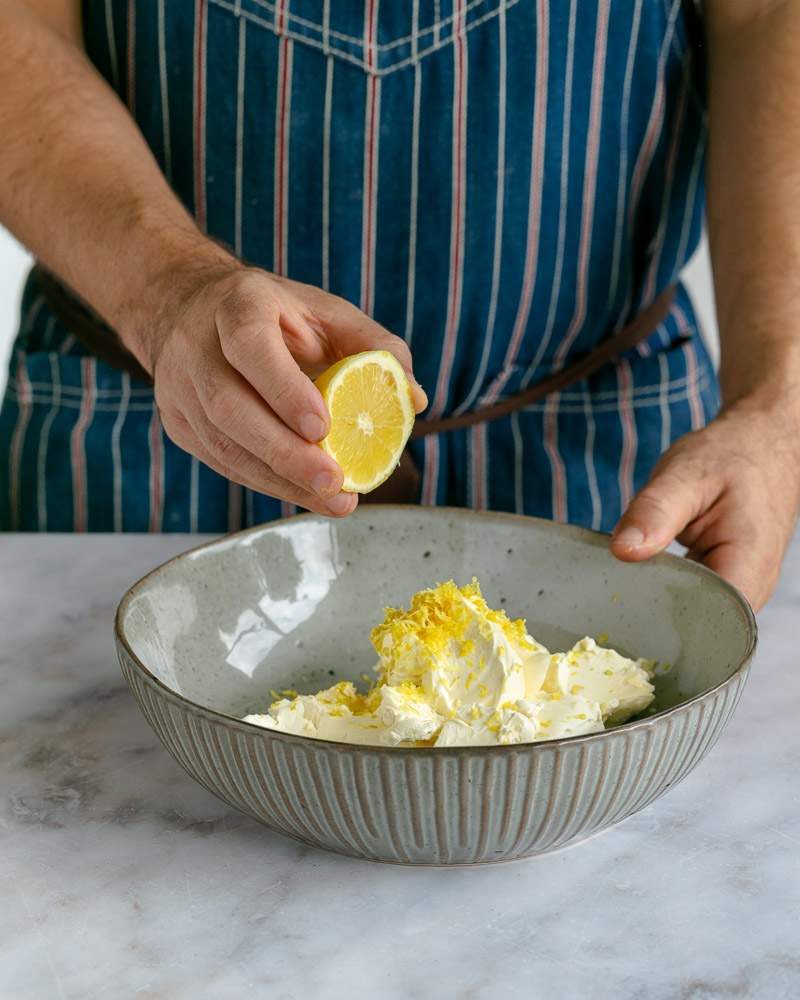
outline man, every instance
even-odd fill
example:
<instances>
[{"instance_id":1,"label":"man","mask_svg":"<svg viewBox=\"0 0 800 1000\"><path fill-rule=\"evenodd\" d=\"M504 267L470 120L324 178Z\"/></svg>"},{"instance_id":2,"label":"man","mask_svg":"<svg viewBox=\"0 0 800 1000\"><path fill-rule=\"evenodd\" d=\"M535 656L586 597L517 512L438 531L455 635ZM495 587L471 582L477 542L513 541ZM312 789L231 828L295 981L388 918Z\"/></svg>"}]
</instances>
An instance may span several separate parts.
<instances>
[{"instance_id":1,"label":"man","mask_svg":"<svg viewBox=\"0 0 800 1000\"><path fill-rule=\"evenodd\" d=\"M0 0L0 217L46 267L29 280L1 425L0 524L25 529L216 531L276 516L296 505L340 517L353 511L357 498L340 492L341 472L315 444L326 432L329 417L310 379L339 356L378 346L394 352L430 394L429 418L473 412L571 366L659 302L696 246L701 228L708 89L708 213L722 345L722 411L717 417L717 384L682 287L648 337L585 380L500 419L422 438L413 444L422 501L513 509L616 531L611 549L622 559L646 559L676 538L761 606L776 582L800 500L800 201L800 2L708 1L701 10L682 0L484 0L441 2L267 0ZM107 323L82 324L76 295Z\"/></svg>"}]
</instances>

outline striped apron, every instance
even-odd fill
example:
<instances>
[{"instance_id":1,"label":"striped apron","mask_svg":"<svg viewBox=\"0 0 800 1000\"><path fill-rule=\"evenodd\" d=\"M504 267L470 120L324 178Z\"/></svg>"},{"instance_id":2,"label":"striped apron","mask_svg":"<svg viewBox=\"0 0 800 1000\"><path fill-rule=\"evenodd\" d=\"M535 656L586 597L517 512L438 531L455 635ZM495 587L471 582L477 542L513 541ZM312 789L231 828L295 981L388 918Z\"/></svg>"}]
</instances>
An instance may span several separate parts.
<instances>
[{"instance_id":1,"label":"striped apron","mask_svg":"<svg viewBox=\"0 0 800 1000\"><path fill-rule=\"evenodd\" d=\"M175 192L208 233L254 264L344 296L408 341L434 416L463 412L498 400L571 363L617 329L674 280L697 245L702 226L706 108L700 22L688 0L147 0L84 2L87 55L131 111ZM30 530L223 531L281 516L287 506L227 482L171 443L162 430L150 387L92 357L46 306L32 278L25 289L20 327L0 418L0 527ZM414 456L422 471L420 502L517 511L609 530L668 444L715 415L718 387L687 292L680 286L669 315L644 343L580 384L496 422L414 441Z\"/></svg>"}]
</instances>

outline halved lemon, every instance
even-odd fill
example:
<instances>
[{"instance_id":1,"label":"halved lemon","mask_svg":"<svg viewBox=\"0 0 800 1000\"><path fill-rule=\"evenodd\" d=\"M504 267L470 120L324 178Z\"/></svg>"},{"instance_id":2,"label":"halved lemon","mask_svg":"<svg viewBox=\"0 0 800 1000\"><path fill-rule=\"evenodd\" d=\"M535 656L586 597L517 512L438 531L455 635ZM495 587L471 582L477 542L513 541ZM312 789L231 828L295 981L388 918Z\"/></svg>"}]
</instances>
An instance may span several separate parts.
<instances>
[{"instance_id":1,"label":"halved lemon","mask_svg":"<svg viewBox=\"0 0 800 1000\"><path fill-rule=\"evenodd\" d=\"M412 429L415 415L410 384L403 368L394 356L386 351L376 350L364 352L344 358L325 371L315 382L324 399L331 417L330 431L319 444L342 468L344 475L343 491L368 493L385 481L397 466Z\"/></svg>"}]
</instances>

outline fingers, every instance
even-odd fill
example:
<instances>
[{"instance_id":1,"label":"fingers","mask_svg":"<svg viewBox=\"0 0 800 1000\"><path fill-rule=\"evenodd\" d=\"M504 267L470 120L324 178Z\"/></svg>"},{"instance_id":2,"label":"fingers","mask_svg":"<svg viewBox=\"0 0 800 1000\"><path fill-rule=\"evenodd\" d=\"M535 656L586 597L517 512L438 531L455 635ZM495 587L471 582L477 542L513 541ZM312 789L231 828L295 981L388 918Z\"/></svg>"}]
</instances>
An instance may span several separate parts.
<instances>
[{"instance_id":1,"label":"fingers","mask_svg":"<svg viewBox=\"0 0 800 1000\"><path fill-rule=\"evenodd\" d=\"M763 606L777 584L786 543L792 532L791 527L782 528L764 496L759 497L758 492L745 487L738 493L729 488L692 527L694 533L695 525L701 525L688 549L687 557L704 565L720 574L742 592L756 610Z\"/></svg>"},{"instance_id":2,"label":"fingers","mask_svg":"<svg viewBox=\"0 0 800 1000\"><path fill-rule=\"evenodd\" d=\"M343 473L335 461L316 445L329 431L330 418L321 395L304 371L313 371L341 357L367 349L389 349L411 375L411 359L408 347L354 307L324 291L248 269L228 276L207 294L214 296L197 306L198 317L187 317L166 341L159 358L155 392L168 435L221 474L262 493L279 496L312 509L341 516L351 513L358 501L356 495L342 494ZM413 395L418 412L428 403L423 391L414 382Z\"/></svg>"},{"instance_id":3,"label":"fingers","mask_svg":"<svg viewBox=\"0 0 800 1000\"><path fill-rule=\"evenodd\" d=\"M415 410L418 414L428 406L427 395L414 376L410 349L403 339L391 333L355 306L346 300L307 286L300 286L309 289L308 293L315 314L334 343L338 356L342 357L368 350L385 350L393 354L404 368L410 382Z\"/></svg>"},{"instance_id":4,"label":"fingers","mask_svg":"<svg viewBox=\"0 0 800 1000\"><path fill-rule=\"evenodd\" d=\"M225 431L212 423L199 406L189 417L193 430L218 463L227 470L224 474L229 478L235 478L238 472L260 485L255 486L260 492L270 495L277 495L319 512L343 516L353 512L358 500L351 494L343 494L337 490L322 496L287 478L282 467L271 466L245 448ZM329 464L335 465L327 456L320 452ZM312 469L311 478L315 479L317 475ZM307 445L315 451L321 451L311 445Z\"/></svg>"},{"instance_id":5,"label":"fingers","mask_svg":"<svg viewBox=\"0 0 800 1000\"><path fill-rule=\"evenodd\" d=\"M761 525L752 511L762 509L763 503L740 483L735 494L719 472L708 472L705 464L685 455L679 446L675 454L668 452L657 467L650 481L633 500L619 522L612 537L611 552L623 561L640 561L660 552L676 539L688 547L687 557L717 572L740 590L756 610L763 606L776 584L783 551L773 525Z\"/></svg>"},{"instance_id":6,"label":"fingers","mask_svg":"<svg viewBox=\"0 0 800 1000\"><path fill-rule=\"evenodd\" d=\"M427 406L427 397L413 375L410 350L404 340L393 335L349 302L312 286L253 273L243 273L218 303L215 319L224 356L287 425L309 442L319 441L328 433L329 416L321 396L311 380L300 368L287 342L303 346L312 356L312 369L320 362L325 366L342 357L368 350L382 349L391 352L403 366L409 378L415 410L419 412Z\"/></svg>"},{"instance_id":7,"label":"fingers","mask_svg":"<svg viewBox=\"0 0 800 1000\"><path fill-rule=\"evenodd\" d=\"M419 413L428 407L428 398L423 388L417 381L413 371L412 357L409 347L403 339L389 332L357 308L345 303L347 315L342 317L342 327L337 333L337 343L346 355L358 353L367 350L385 350L394 355L403 367L409 380L415 412Z\"/></svg>"},{"instance_id":8,"label":"fingers","mask_svg":"<svg viewBox=\"0 0 800 1000\"><path fill-rule=\"evenodd\" d=\"M214 370L214 379L196 387L203 414L186 414L206 443L213 442L220 433L257 458L276 475L327 501L341 491L343 475L339 465L317 446L300 438L274 415L248 383L224 363Z\"/></svg>"},{"instance_id":9,"label":"fingers","mask_svg":"<svg viewBox=\"0 0 800 1000\"><path fill-rule=\"evenodd\" d=\"M724 542L704 552L690 549L689 557L715 571L739 589L749 602L755 611L760 610L766 602L774 589L778 578L778 569L776 565L766 565L751 551L753 547L733 542Z\"/></svg>"},{"instance_id":10,"label":"fingers","mask_svg":"<svg viewBox=\"0 0 800 1000\"><path fill-rule=\"evenodd\" d=\"M705 496L705 484L687 469L681 471L677 463L668 461L657 468L649 483L636 495L618 523L612 536L611 549L616 557L625 561L637 561L648 558L667 547L706 507Z\"/></svg>"},{"instance_id":11,"label":"fingers","mask_svg":"<svg viewBox=\"0 0 800 1000\"><path fill-rule=\"evenodd\" d=\"M280 304L265 292L261 279L256 276L251 279L242 278L237 286L220 300L215 317L222 351L226 359L270 406L285 424L307 441L316 442L326 436L329 426L329 416L321 395L307 375L302 371L287 347L280 328L281 315Z\"/></svg>"},{"instance_id":12,"label":"fingers","mask_svg":"<svg viewBox=\"0 0 800 1000\"><path fill-rule=\"evenodd\" d=\"M703 429L678 439L660 460L648 484L634 498L617 525L610 544L613 554L622 560L639 561L659 552L675 538L688 548L687 555L721 575L741 591L756 610L763 606L776 585L785 552L794 532L800 497L800 477L796 445L788 450L789 461L774 452L773 441L777 426L772 409L760 414L758 407L748 406L738 410L734 405Z\"/></svg>"},{"instance_id":13,"label":"fingers","mask_svg":"<svg viewBox=\"0 0 800 1000\"><path fill-rule=\"evenodd\" d=\"M162 415L163 424L170 438L180 447L197 457L210 468L222 476L257 492L283 499L326 516L344 517L351 513L357 505L357 496L353 494L339 494L324 500L279 477L255 456L249 453L219 431L214 430L210 432L207 424L199 434L193 425L179 414Z\"/></svg>"}]
</instances>

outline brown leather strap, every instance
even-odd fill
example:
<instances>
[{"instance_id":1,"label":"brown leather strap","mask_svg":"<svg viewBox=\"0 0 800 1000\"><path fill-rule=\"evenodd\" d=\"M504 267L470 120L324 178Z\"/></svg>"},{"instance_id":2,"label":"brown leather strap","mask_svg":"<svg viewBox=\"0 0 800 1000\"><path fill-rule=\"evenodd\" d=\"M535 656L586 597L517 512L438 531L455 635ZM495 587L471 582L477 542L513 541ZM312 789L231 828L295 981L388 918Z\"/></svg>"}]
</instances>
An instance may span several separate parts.
<instances>
[{"instance_id":1,"label":"brown leather strap","mask_svg":"<svg viewBox=\"0 0 800 1000\"><path fill-rule=\"evenodd\" d=\"M650 305L640 312L630 323L571 365L537 382L528 388L488 406L460 414L434 419L417 419L411 437L416 438L469 427L481 423L497 420L540 400L550 394L564 389L587 378L615 358L644 340L666 317L675 295L675 286L668 286Z\"/></svg>"},{"instance_id":2,"label":"brown leather strap","mask_svg":"<svg viewBox=\"0 0 800 1000\"><path fill-rule=\"evenodd\" d=\"M572 365L537 382L528 388L485 407L459 414L433 419L417 419L411 437L415 438L460 429L499 419L587 378L615 358L644 340L666 317L675 295L675 286L669 286L628 324ZM38 263L34 269L35 276L47 304L64 325L97 357L114 367L126 371L133 377L148 382L152 381L149 375L124 345L117 334L90 308Z\"/></svg>"},{"instance_id":3,"label":"brown leather strap","mask_svg":"<svg viewBox=\"0 0 800 1000\"><path fill-rule=\"evenodd\" d=\"M124 345L116 332L73 292L66 290L62 283L37 263L34 268L34 276L43 297L49 308L67 329L94 355L111 366L129 373L132 377L151 383L151 377Z\"/></svg>"}]
</instances>

